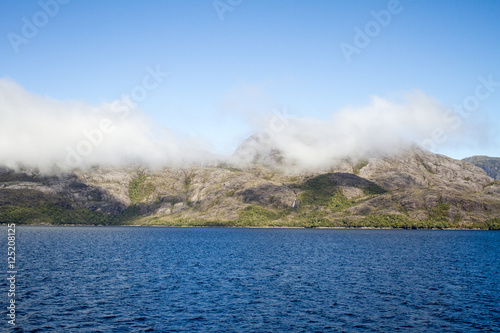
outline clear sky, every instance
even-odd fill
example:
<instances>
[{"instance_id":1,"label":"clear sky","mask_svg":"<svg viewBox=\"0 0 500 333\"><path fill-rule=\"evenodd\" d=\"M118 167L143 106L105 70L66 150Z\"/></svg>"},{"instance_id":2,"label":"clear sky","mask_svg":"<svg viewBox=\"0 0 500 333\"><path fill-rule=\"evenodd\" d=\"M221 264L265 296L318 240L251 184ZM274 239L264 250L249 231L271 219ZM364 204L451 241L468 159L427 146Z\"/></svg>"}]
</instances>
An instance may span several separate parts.
<instances>
[{"instance_id":1,"label":"clear sky","mask_svg":"<svg viewBox=\"0 0 500 333\"><path fill-rule=\"evenodd\" d=\"M291 1L261 0L148 1L48 0L32 1L0 0L0 78L9 78L29 92L62 101L80 101L96 106L116 100L141 84L150 69L169 73L137 105L159 128L166 128L178 135L206 139L216 152L229 153L244 139L255 131L260 117L286 107L288 113L304 118L330 119L338 110L370 104L371 95L398 102L406 92L419 91L451 110L454 105L468 103L473 112L465 112L460 126L471 126L482 139L477 141L473 131L451 145L438 142L432 147L433 151L459 158L477 154L500 156L500 1L435 1L429 0L373 1Z\"/></svg>"}]
</instances>

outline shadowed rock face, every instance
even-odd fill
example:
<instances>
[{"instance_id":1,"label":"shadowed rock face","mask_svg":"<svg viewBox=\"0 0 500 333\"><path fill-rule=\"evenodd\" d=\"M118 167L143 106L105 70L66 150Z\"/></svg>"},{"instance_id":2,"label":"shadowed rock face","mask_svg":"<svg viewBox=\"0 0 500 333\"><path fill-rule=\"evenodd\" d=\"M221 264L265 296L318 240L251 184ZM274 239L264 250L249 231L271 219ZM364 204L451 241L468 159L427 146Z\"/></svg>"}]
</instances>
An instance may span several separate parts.
<instances>
[{"instance_id":1,"label":"shadowed rock face","mask_svg":"<svg viewBox=\"0 0 500 333\"><path fill-rule=\"evenodd\" d=\"M500 158L496 157L480 156L469 157L461 160L467 162L479 167L485 171L487 175L497 180L500 180Z\"/></svg>"},{"instance_id":2,"label":"shadowed rock face","mask_svg":"<svg viewBox=\"0 0 500 333\"><path fill-rule=\"evenodd\" d=\"M353 174L345 173L332 173L327 175L329 179L335 186L350 187L354 187L358 188L367 189L371 187L379 187L376 183L360 177ZM381 191L385 192L382 188Z\"/></svg>"},{"instance_id":3,"label":"shadowed rock face","mask_svg":"<svg viewBox=\"0 0 500 333\"><path fill-rule=\"evenodd\" d=\"M111 194L99 187L90 186L79 179L77 175L73 174L63 174L52 176L43 175L30 171L14 172L10 170L0 173L0 205L23 205L34 206L37 202L56 203L66 209L83 208L95 211L101 211L105 213L118 214L122 212L127 206L118 200Z\"/></svg>"},{"instance_id":4,"label":"shadowed rock face","mask_svg":"<svg viewBox=\"0 0 500 333\"><path fill-rule=\"evenodd\" d=\"M31 170L18 171L0 169L0 222L36 223L143 224L188 225L246 225L295 226L400 226L415 222L419 226L490 227L500 219L500 183L496 182L481 169L469 163L417 149L412 149L395 155L369 159L355 163L344 160L332 166L328 172L317 170L288 171L284 162L281 168L255 163L242 166L223 164L217 166L154 170L131 168L76 170L72 173L53 175L43 175ZM290 209L296 196L302 203L301 208ZM274 159L262 156L267 162Z\"/></svg>"},{"instance_id":5,"label":"shadowed rock face","mask_svg":"<svg viewBox=\"0 0 500 333\"><path fill-rule=\"evenodd\" d=\"M241 196L241 201L244 203L249 203L258 204L264 206L269 206L278 207L282 208L291 206L293 202L295 196L294 192L290 189L283 185L282 186L271 184L265 184L252 188L246 189L237 193L237 194Z\"/></svg>"},{"instance_id":6,"label":"shadowed rock face","mask_svg":"<svg viewBox=\"0 0 500 333\"><path fill-rule=\"evenodd\" d=\"M105 190L99 187L89 186L74 174L46 175L41 175L36 172L28 170L18 172L2 169L0 173L0 222L63 224L110 224L115 221L115 217L120 215L127 209L127 205L116 198Z\"/></svg>"}]
</instances>

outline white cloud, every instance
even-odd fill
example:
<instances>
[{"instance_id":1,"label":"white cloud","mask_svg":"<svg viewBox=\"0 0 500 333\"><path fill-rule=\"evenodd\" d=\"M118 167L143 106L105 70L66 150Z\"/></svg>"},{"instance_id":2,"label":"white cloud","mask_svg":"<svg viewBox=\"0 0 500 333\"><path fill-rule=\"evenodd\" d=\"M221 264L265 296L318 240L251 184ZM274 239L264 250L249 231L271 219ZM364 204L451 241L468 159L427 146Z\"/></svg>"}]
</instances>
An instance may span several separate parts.
<instances>
[{"instance_id":1,"label":"white cloud","mask_svg":"<svg viewBox=\"0 0 500 333\"><path fill-rule=\"evenodd\" d=\"M389 154L413 144L421 144L435 139L435 132L443 133L437 140L439 145L445 145L454 141L464 132L465 127L456 128L456 122L451 120L445 107L435 100L421 92L405 94L405 102L397 103L374 96L369 105L358 108L346 108L332 114L330 119L326 120L292 117L287 119L283 126L272 126L272 118L267 121L269 125L255 137L256 141L247 143L245 148L236 153L236 159L249 160L248 156L256 153L262 156L266 156L274 149L280 151L283 158L290 163L309 168L324 168L343 158L351 158L355 159L382 154Z\"/></svg>"},{"instance_id":2,"label":"white cloud","mask_svg":"<svg viewBox=\"0 0 500 333\"><path fill-rule=\"evenodd\" d=\"M197 162L206 158L210 155L198 148L207 145L190 139L180 140L164 129L159 136L150 119L138 110L129 108L122 100L95 106L91 106L81 102L64 102L30 93L9 79L0 79L0 164L10 167L24 166L29 167L37 167L43 170L51 170L55 164L60 168L87 167L93 165L106 165L113 166L134 163L147 164L151 166L158 166Z\"/></svg>"},{"instance_id":3,"label":"white cloud","mask_svg":"<svg viewBox=\"0 0 500 333\"><path fill-rule=\"evenodd\" d=\"M92 107L84 102L61 101L28 92L10 79L0 79L0 165L11 167L23 166L49 170L55 165L67 170L76 167L88 167L93 165L116 166L127 164L143 164L154 167L208 162L220 157L206 152L210 144L203 140L186 137L181 138L164 129L157 129L149 118L140 111L126 106L126 101L116 101ZM334 113L327 120L293 117L286 118L270 113L268 118L262 116L262 109L250 118L251 110L233 100L229 104L236 103L250 124L264 124L265 135L260 135L260 142L247 143L247 150L240 150L240 157L249 161L248 156L257 152L264 156L274 149L279 150L285 159L301 167L316 168L329 166L338 159L349 157L354 159L379 154L389 154L413 142L421 143L434 138L437 129L447 138L438 144L442 146L457 144L459 138L467 129L465 120L458 126L455 118L451 118L448 110L438 102L420 91L405 95L404 102L398 103L374 96L369 105L357 108L346 108ZM251 95L260 95L259 91L251 91Z\"/></svg>"}]
</instances>

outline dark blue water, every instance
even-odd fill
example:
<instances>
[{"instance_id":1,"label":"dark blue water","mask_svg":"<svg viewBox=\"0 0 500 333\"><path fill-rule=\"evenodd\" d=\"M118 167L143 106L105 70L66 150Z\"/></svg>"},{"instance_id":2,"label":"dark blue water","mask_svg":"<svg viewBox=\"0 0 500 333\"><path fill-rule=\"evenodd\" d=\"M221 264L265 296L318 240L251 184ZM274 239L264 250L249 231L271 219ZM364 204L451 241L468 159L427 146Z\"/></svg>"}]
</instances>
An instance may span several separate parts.
<instances>
[{"instance_id":1,"label":"dark blue water","mask_svg":"<svg viewBox=\"0 0 500 333\"><path fill-rule=\"evenodd\" d=\"M500 331L500 232L480 231L330 230L194 228L92 227L17 227L17 327L19 332L253 332L398 332L467 332ZM6 303L7 283L2 279L3 309ZM4 310L0 328L9 328ZM5 237L1 236L2 252L6 249ZM6 235L6 227L1 227L2 234Z\"/></svg>"}]
</instances>

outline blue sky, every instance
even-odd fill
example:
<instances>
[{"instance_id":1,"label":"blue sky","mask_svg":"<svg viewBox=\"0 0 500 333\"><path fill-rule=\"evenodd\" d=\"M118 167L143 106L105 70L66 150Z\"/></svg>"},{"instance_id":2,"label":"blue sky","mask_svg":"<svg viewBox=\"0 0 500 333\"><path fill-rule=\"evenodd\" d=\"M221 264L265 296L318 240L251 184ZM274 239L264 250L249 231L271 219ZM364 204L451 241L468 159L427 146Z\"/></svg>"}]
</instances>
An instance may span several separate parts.
<instances>
[{"instance_id":1,"label":"blue sky","mask_svg":"<svg viewBox=\"0 0 500 333\"><path fill-rule=\"evenodd\" d=\"M30 1L2 0L0 4L0 78L9 78L30 92L63 101L81 101L96 106L119 98L141 83L149 68L158 68L170 74L138 106L159 127L168 129L179 135L205 139L212 143L212 151L229 153L244 139L256 131L255 125L260 118L284 107L297 118L329 119L340 109L368 105L373 95L397 102L405 92L421 91L449 109L474 95L481 78L500 83L500 1L494 1L373 1L275 1L271 0L171 1L66 1L62 4L53 0ZM437 144L432 150L458 158L479 154L500 156L500 84L497 85L462 124L473 127L462 140L454 140L452 144ZM356 26L364 33L372 26L368 45L361 47L347 59L341 47L342 42L356 47ZM374 14L395 8L385 25L375 22ZM26 37L22 30L26 22L38 23L37 32ZM47 7L50 15L38 14ZM476 141L474 130L483 137Z\"/></svg>"}]
</instances>

